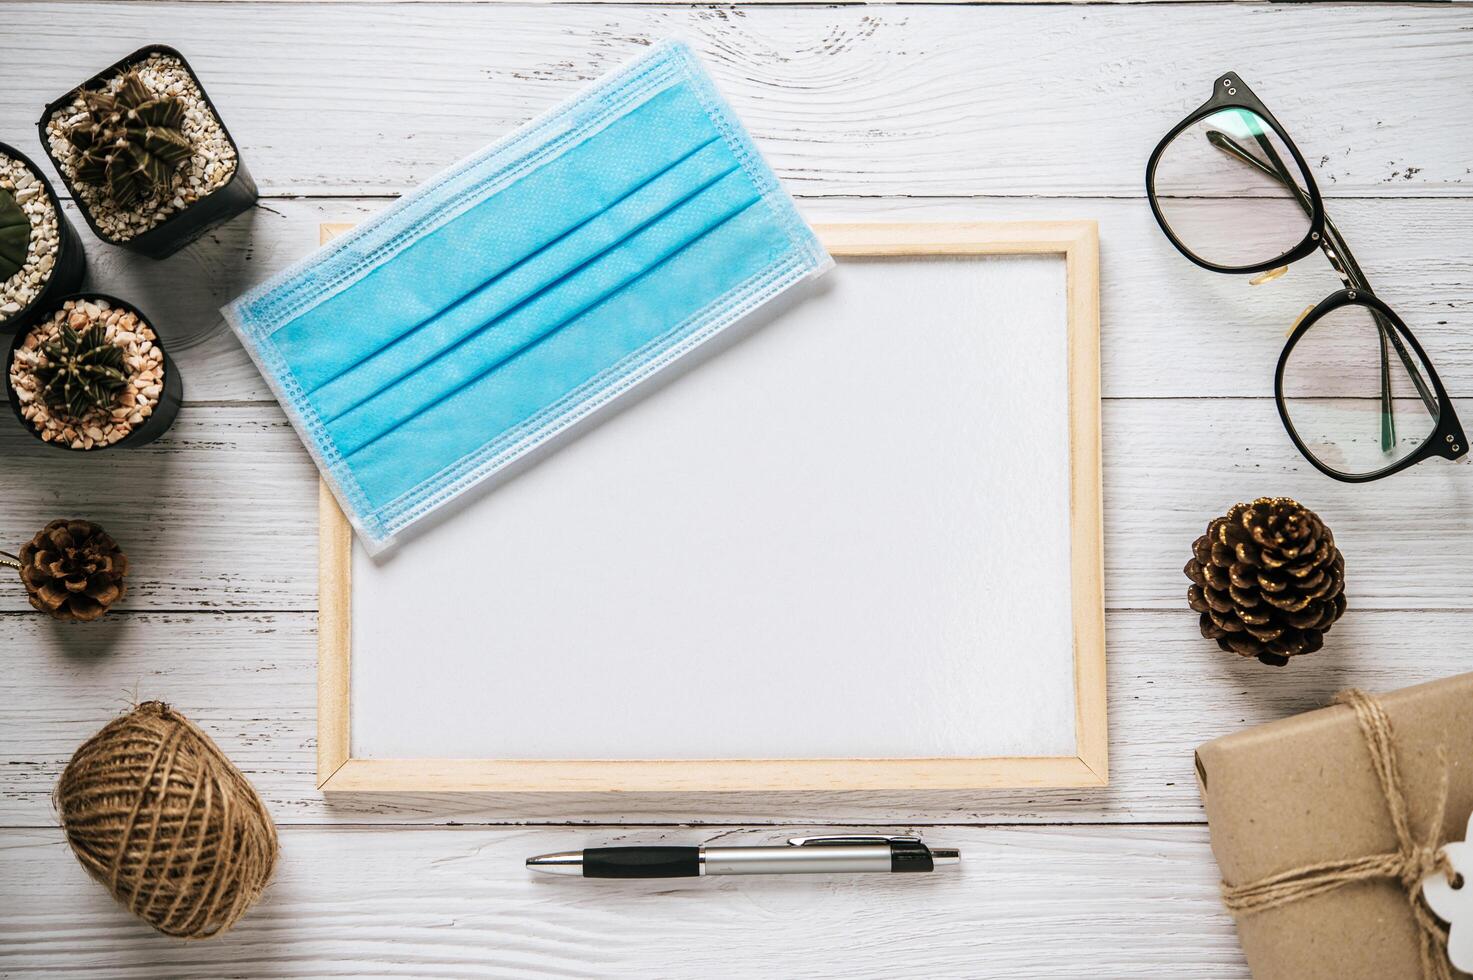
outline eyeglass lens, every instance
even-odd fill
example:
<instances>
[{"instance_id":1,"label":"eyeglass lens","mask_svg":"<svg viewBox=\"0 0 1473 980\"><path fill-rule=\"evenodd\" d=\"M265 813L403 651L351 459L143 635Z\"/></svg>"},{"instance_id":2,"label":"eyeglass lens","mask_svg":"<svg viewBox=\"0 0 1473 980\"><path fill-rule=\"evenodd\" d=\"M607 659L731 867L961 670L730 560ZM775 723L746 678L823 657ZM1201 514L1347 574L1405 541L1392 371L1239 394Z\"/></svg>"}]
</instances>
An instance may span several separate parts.
<instances>
[{"instance_id":1,"label":"eyeglass lens","mask_svg":"<svg viewBox=\"0 0 1473 980\"><path fill-rule=\"evenodd\" d=\"M1410 455L1435 432L1441 411L1426 365L1390 322L1369 306L1353 303L1336 308L1314 322L1287 353L1282 381L1282 402L1292 427L1310 454L1328 467L1346 475L1363 476L1381 472Z\"/></svg>"},{"instance_id":2,"label":"eyeglass lens","mask_svg":"<svg viewBox=\"0 0 1473 980\"><path fill-rule=\"evenodd\" d=\"M1177 134L1164 149L1154 170L1151 192L1172 235L1182 247L1207 263L1226 268L1246 268L1273 261L1299 246L1309 233L1311 218L1305 179L1292 152L1266 120L1246 108L1225 108L1194 122Z\"/></svg>"}]
</instances>

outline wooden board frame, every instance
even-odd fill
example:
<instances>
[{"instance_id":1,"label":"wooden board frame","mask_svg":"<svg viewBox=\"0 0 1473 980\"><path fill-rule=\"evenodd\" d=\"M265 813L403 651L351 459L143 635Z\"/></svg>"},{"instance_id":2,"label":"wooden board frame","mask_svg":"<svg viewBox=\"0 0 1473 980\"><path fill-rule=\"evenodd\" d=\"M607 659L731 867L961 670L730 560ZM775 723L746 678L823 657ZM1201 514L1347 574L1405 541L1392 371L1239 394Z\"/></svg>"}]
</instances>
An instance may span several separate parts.
<instances>
[{"instance_id":1,"label":"wooden board frame","mask_svg":"<svg viewBox=\"0 0 1473 980\"><path fill-rule=\"evenodd\" d=\"M1076 748L1075 755L985 758L626 760L375 759L352 758L350 713L352 528L324 483L319 488L319 619L317 787L324 792L624 792L979 789L1033 787L1100 787L1108 784L1108 757L1102 527L1098 228L1094 221L1057 222L869 223L816 225L814 230L834 257L1060 255L1065 259L1067 286L1072 601ZM353 226L324 223L320 238L324 242Z\"/></svg>"}]
</instances>

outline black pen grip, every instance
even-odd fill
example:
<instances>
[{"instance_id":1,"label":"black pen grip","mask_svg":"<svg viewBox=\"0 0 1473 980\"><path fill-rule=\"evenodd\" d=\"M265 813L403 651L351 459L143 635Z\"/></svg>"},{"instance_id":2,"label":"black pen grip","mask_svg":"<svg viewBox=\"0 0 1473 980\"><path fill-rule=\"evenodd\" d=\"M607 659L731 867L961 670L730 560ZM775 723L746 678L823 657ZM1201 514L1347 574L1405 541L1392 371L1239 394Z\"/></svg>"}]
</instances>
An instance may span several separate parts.
<instances>
[{"instance_id":1,"label":"black pen grip","mask_svg":"<svg viewBox=\"0 0 1473 980\"><path fill-rule=\"evenodd\" d=\"M609 878L626 879L692 877L699 875L699 848L692 846L627 846L587 848L583 850L583 877L588 878Z\"/></svg>"}]
</instances>

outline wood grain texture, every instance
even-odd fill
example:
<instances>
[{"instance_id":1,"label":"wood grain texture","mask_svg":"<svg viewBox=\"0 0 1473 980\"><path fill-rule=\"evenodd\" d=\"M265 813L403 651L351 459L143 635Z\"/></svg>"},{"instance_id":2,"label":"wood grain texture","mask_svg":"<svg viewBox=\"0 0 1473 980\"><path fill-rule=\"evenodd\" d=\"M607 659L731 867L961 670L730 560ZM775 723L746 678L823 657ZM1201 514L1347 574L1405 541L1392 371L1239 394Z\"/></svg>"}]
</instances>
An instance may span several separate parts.
<instances>
[{"instance_id":1,"label":"wood grain texture","mask_svg":"<svg viewBox=\"0 0 1473 980\"><path fill-rule=\"evenodd\" d=\"M8 51L6 96L0 100L0 130L32 149L38 108L114 58L164 36L191 59L266 194L397 194L559 101L652 41L674 34L689 38L790 189L804 195L1142 195L1146 155L1168 128L1207 98L1226 57L1290 129L1325 192L1337 195L1468 195L1473 105L1465 96L1473 14L1467 7L1258 5L1100 6L1043 5L674 7L505 4L394 5L13 3L0 8L8 30L29 41ZM106 41L79 64L71 23Z\"/></svg>"},{"instance_id":2,"label":"wood grain texture","mask_svg":"<svg viewBox=\"0 0 1473 980\"><path fill-rule=\"evenodd\" d=\"M1365 487L1336 483L1316 473L1290 445L1270 399L1134 400L1106 400L1103 413L1106 607L1178 610L1185 599L1181 567L1208 520L1241 499L1280 494L1293 496L1317 511L1331 527L1347 559L1347 586L1352 608L1473 609L1473 524L1466 519L1471 494L1467 464L1433 460ZM19 542L58 516L85 516L107 527L131 557L130 592L119 608L129 610L316 610L317 472L277 406L253 405L186 405L170 433L154 445L85 460L48 450L16 426L0 426L0 525ZM0 612L29 609L19 588L0 590ZM101 636L113 628L104 623L69 635Z\"/></svg>"},{"instance_id":3,"label":"wood grain texture","mask_svg":"<svg viewBox=\"0 0 1473 980\"><path fill-rule=\"evenodd\" d=\"M317 744L316 783L319 790L348 762L351 752L350 694L351 648L352 529L325 482L319 482L318 505L319 521L318 554L319 608L317 624Z\"/></svg>"},{"instance_id":4,"label":"wood grain texture","mask_svg":"<svg viewBox=\"0 0 1473 980\"><path fill-rule=\"evenodd\" d=\"M1079 761L1103 784L1108 784L1107 667L1103 564L1103 507L1099 236L1096 222L1079 222L1080 232L1066 247L1069 342L1070 447L1071 567L1075 629L1075 703L1077 748Z\"/></svg>"},{"instance_id":5,"label":"wood grain texture","mask_svg":"<svg viewBox=\"0 0 1473 980\"><path fill-rule=\"evenodd\" d=\"M1101 240L1102 384L1106 398L1271 396L1273 370L1288 327L1302 310L1340 287L1327 262L1314 255L1295 265L1284 278L1255 288L1243 277L1218 275L1196 268L1179 255L1160 232L1144 200L1076 199L844 199L799 199L799 209L814 222L887 221L1098 220ZM308 253L321 221L356 222L386 206L386 200L273 200L159 263L87 240L93 277L114 292L131 298L149 313L165 338L215 329L203 345L173 353L185 378L190 402L273 400L257 370L218 315L218 308L246 289ZM1397 310L1426 348L1454 397L1473 395L1473 300L1466 285L1473 280L1473 200L1334 200L1331 212L1381 296Z\"/></svg>"},{"instance_id":6,"label":"wood grain texture","mask_svg":"<svg viewBox=\"0 0 1473 980\"><path fill-rule=\"evenodd\" d=\"M157 443L96 456L61 453L36 441L16 424L0 425L0 494L0 525L20 543L56 517L85 516L107 528L130 558L129 595L132 609L316 609L316 470L278 406L272 405L184 406L171 430ZM0 590L0 611L30 609L19 587ZM87 633L55 633L67 641L86 642Z\"/></svg>"},{"instance_id":7,"label":"wood grain texture","mask_svg":"<svg viewBox=\"0 0 1473 980\"><path fill-rule=\"evenodd\" d=\"M316 782L319 791L349 759L351 751L350 693L351 649L352 529L325 482L318 478L318 564L317 749ZM319 227L319 244L324 244L351 226L325 223Z\"/></svg>"},{"instance_id":8,"label":"wood grain texture","mask_svg":"<svg viewBox=\"0 0 1473 980\"><path fill-rule=\"evenodd\" d=\"M604 842L771 843L779 834L747 831L594 827L571 829L295 829L282 833L280 870L259 904L231 933L207 945L165 940L135 922L82 873L53 829L0 833L0 874L9 893L27 897L6 911L0 973L136 978L227 976L649 977L936 978L1181 977L1246 978L1230 921L1219 908L1216 880L1203 829L1196 827L1020 828L935 828L928 837L961 848L964 862L954 874L680 879L627 882L535 877L522 866L526 856Z\"/></svg>"},{"instance_id":9,"label":"wood grain texture","mask_svg":"<svg viewBox=\"0 0 1473 980\"><path fill-rule=\"evenodd\" d=\"M513 794L562 794L607 793L633 794L857 792L914 792L916 788L972 793L1008 788L1091 790L1104 784L1103 775L1077 755L969 758L835 759L668 759L629 760L575 759L534 760L462 758L350 758L322 781L319 790L329 794L428 795L462 793Z\"/></svg>"},{"instance_id":10,"label":"wood grain texture","mask_svg":"<svg viewBox=\"0 0 1473 980\"><path fill-rule=\"evenodd\" d=\"M683 32L696 46L811 220L1099 220L1101 232L1106 539L1112 786L1096 791L953 793L378 795L321 796L315 789L315 472L240 346L225 332L177 357L193 400L160 446L87 460L46 453L21 431L0 425L0 548L63 514L89 515L113 529L135 559L135 586L121 613L89 628L63 629L28 612L14 589L0 596L0 974L141 977L218 975L687 976L1245 977L1200 826L1129 826L1200 821L1189 751L1202 740L1319 705L1345 685L1384 690L1467 670L1473 569L1466 469L1432 462L1372 487L1347 488L1317 476L1291 451L1266 396L1286 325L1337 283L1318 257L1263 287L1191 268L1160 235L1141 197L1145 156L1165 129L1206 97L1210 72L1239 70L1292 130L1371 282L1417 333L1455 397L1473 394L1473 102L1465 97L1473 11L1455 5L741 6L443 4L0 3L0 19L27 43L6 48L0 132L39 159L33 123L41 105L96 68L146 41L174 42L194 61L269 198L258 208L162 263L87 242L95 285L139 301L168 334L217 322L217 307L301 255L320 221L357 221L461 155L490 142L658 37ZM237 932L208 947L179 945L145 932L85 878L59 839L48 797L68 754L111 715L141 697L168 698L202 724L253 779L286 829L279 882ZM927 881L925 895L892 880L780 881L613 887L600 893L525 878L518 862L528 854L618 837L703 839L717 830L562 828L411 829L397 824L539 822L749 825L773 828L943 825L971 859L963 879ZM1326 516L1347 556L1351 609L1322 652L1277 672L1225 656L1199 637L1183 602L1185 548L1213 513L1256 493L1293 493ZM76 25L85 23L103 47L78 55Z\"/></svg>"},{"instance_id":11,"label":"wood grain texture","mask_svg":"<svg viewBox=\"0 0 1473 980\"><path fill-rule=\"evenodd\" d=\"M894 824L1143 821L1200 821L1191 750L1201 742L1257 723L1322 706L1347 685L1380 692L1470 669L1463 637L1473 625L1473 612L1350 611L1331 633L1325 650L1279 671L1223 653L1197 634L1196 616L1183 606L1172 612L1113 612L1108 615L1111 783L1107 789L987 792L675 794L321 794L315 790L315 614L134 614L110 617L99 631L63 631L33 615L0 615L0 662L8 687L26 696L0 700L0 739L7 765L0 767L0 826L50 826L55 820L48 797L70 753L109 718L139 699L165 699L199 722L253 781L278 821L289 824L545 822Z\"/></svg>"}]
</instances>

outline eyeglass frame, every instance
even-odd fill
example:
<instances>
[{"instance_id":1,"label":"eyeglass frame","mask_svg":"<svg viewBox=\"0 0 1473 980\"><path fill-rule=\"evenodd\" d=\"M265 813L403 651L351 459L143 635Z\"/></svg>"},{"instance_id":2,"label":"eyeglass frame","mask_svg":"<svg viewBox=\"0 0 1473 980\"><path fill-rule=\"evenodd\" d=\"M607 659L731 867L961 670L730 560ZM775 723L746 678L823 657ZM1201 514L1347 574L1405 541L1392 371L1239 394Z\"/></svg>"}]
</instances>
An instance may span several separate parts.
<instances>
[{"instance_id":1,"label":"eyeglass frame","mask_svg":"<svg viewBox=\"0 0 1473 980\"><path fill-rule=\"evenodd\" d=\"M1344 483L1362 483L1384 478L1436 455L1454 461L1470 451L1450 398L1426 352L1398 315L1377 297L1328 214L1307 162L1278 120L1235 72L1225 72L1215 80L1213 96L1169 130L1149 155L1146 174L1146 196L1158 225L1175 248L1198 267L1225 274L1250 274L1282 269L1318 250L1322 251L1345 287L1305 311L1296 322L1279 357L1275 373L1275 403L1282 422L1297 450L1320 472ZM1302 242L1275 258L1246 266L1222 266L1198 256L1174 234L1160 207L1154 187L1157 166L1170 143L1192 125L1225 109L1244 109L1261 118L1289 151L1298 167L1302 188L1264 137L1258 139L1277 175L1224 134L1212 144L1248 165L1253 165L1292 190L1310 216L1309 226ZM1341 472L1320 460L1297 433L1283 398L1283 377L1290 353L1308 330L1324 316L1348 304L1368 307L1377 322L1381 339L1383 448L1396 441L1391 414L1389 339L1425 403L1436 400L1436 423L1431 434L1416 449L1382 469L1362 474ZM1404 337L1428 373L1430 392L1396 335Z\"/></svg>"}]
</instances>

